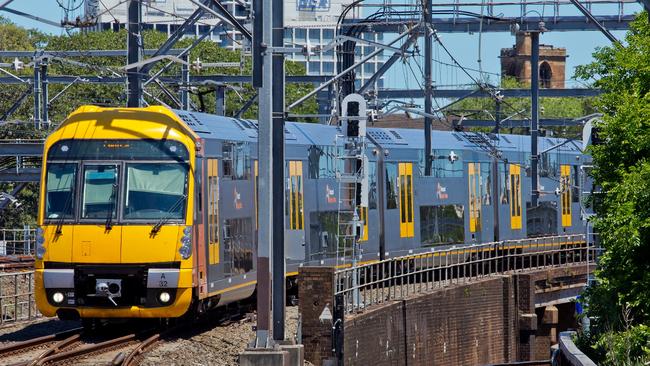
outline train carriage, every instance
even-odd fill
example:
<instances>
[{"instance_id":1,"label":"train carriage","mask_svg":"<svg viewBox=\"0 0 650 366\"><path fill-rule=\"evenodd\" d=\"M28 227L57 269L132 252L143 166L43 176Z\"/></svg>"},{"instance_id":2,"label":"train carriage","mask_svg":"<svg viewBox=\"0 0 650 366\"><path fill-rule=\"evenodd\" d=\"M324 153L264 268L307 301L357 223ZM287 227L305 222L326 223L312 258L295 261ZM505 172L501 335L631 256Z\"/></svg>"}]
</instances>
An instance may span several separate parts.
<instances>
[{"instance_id":1,"label":"train carriage","mask_svg":"<svg viewBox=\"0 0 650 366\"><path fill-rule=\"evenodd\" d=\"M257 150L257 122L159 107L135 109L85 106L76 111L46 140L42 178L36 268L37 304L43 315L70 318L178 317L190 311L225 305L254 295L256 280L258 154ZM424 176L423 134L419 130L367 128L368 207L358 208L364 227L359 238L362 262L450 247L521 238L584 232L577 184L582 181L580 166L589 162L576 143L554 138L540 138L540 169L540 206L530 209L529 137L503 134L488 137L501 154L498 160L488 154L474 134L434 130L432 137L432 176ZM285 123L285 239L288 279L292 278L302 265L340 265L337 235L338 205L341 194L336 176L342 146L337 146L338 127L315 124Z\"/></svg>"}]
</instances>

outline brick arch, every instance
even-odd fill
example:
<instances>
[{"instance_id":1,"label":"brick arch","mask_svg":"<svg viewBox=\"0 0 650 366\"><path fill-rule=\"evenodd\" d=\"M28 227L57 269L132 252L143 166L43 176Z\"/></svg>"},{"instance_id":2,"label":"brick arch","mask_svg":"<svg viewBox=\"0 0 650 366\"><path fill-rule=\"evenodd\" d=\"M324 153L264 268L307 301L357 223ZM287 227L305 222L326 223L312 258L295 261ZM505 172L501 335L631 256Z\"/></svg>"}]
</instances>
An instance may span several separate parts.
<instances>
[{"instance_id":1,"label":"brick arch","mask_svg":"<svg viewBox=\"0 0 650 366\"><path fill-rule=\"evenodd\" d=\"M539 81L540 87L545 88L551 88L552 84L553 75L553 71L551 66L548 62L544 61L542 61L539 66Z\"/></svg>"}]
</instances>

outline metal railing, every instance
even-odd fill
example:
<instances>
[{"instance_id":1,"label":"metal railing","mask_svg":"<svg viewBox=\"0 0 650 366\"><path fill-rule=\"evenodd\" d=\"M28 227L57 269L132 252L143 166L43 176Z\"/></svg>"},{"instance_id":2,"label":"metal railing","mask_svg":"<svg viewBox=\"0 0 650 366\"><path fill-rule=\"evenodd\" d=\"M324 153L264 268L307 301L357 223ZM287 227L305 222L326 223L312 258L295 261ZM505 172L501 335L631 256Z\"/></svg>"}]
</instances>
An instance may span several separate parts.
<instances>
[{"instance_id":1,"label":"metal railing","mask_svg":"<svg viewBox=\"0 0 650 366\"><path fill-rule=\"evenodd\" d=\"M0 256L21 255L33 255L34 251L36 236L36 229L32 227L27 226L22 229L0 229Z\"/></svg>"},{"instance_id":2,"label":"metal railing","mask_svg":"<svg viewBox=\"0 0 650 366\"><path fill-rule=\"evenodd\" d=\"M4 273L0 273L0 326L13 322L32 320L41 316L36 307L34 299L34 271L25 271L27 272Z\"/></svg>"},{"instance_id":3,"label":"metal railing","mask_svg":"<svg viewBox=\"0 0 650 366\"><path fill-rule=\"evenodd\" d=\"M454 284L462 283L488 276L507 274L523 270L538 269L560 266L573 263L590 263L594 258L594 253L583 235L568 235L516 240L454 247L442 250L431 249L431 251L393 258L373 263L337 270L335 274L335 295L338 306L342 300L343 309L347 313L356 312L373 305L404 298Z\"/></svg>"}]
</instances>

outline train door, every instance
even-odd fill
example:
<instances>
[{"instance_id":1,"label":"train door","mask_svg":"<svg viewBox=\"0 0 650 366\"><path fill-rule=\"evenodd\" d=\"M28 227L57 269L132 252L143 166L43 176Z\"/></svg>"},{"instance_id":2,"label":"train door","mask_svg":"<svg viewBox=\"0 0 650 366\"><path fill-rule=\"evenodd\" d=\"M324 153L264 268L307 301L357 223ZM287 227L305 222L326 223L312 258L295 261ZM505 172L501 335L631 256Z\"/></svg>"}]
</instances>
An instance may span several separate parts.
<instances>
[{"instance_id":1,"label":"train door","mask_svg":"<svg viewBox=\"0 0 650 366\"><path fill-rule=\"evenodd\" d=\"M521 166L517 164L510 164L509 168L510 200L510 226L511 230L518 230L522 229L522 213L521 200L522 196L521 191Z\"/></svg>"},{"instance_id":2,"label":"train door","mask_svg":"<svg viewBox=\"0 0 650 366\"><path fill-rule=\"evenodd\" d=\"M472 239L480 240L480 234L482 227L482 219L481 214L482 210L481 195L481 178L480 163L468 163L468 194L469 216L469 232Z\"/></svg>"},{"instance_id":3,"label":"train door","mask_svg":"<svg viewBox=\"0 0 650 366\"><path fill-rule=\"evenodd\" d=\"M206 182L207 188L207 225L208 229L207 252L208 264L209 268L208 273L210 278L213 279L218 275L217 270L217 265L220 264L220 246L219 213L219 192L218 159L207 159L207 178Z\"/></svg>"},{"instance_id":4,"label":"train door","mask_svg":"<svg viewBox=\"0 0 650 366\"><path fill-rule=\"evenodd\" d=\"M571 170L571 165L561 165L560 170L560 191L561 221L563 229L572 225L572 193Z\"/></svg>"},{"instance_id":5,"label":"train door","mask_svg":"<svg viewBox=\"0 0 650 366\"><path fill-rule=\"evenodd\" d=\"M414 238L414 219L413 184L413 163L399 163L398 168L399 178L398 182L399 188L400 224L400 238Z\"/></svg>"},{"instance_id":6,"label":"train door","mask_svg":"<svg viewBox=\"0 0 650 366\"><path fill-rule=\"evenodd\" d=\"M303 187L303 161L289 161L287 170L288 174L288 182L287 203L285 211L288 217L289 229L286 234L285 240L288 245L285 245L287 258L296 260L303 259L305 254L303 246L305 242L304 202Z\"/></svg>"}]
</instances>

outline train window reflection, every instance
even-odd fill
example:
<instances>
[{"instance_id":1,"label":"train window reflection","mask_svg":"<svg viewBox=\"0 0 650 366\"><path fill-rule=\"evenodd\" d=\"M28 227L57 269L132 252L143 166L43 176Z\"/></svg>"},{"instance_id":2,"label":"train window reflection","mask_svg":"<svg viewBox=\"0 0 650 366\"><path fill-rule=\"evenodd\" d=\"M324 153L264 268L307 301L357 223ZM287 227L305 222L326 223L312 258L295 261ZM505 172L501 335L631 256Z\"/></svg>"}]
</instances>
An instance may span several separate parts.
<instances>
[{"instance_id":1,"label":"train window reflection","mask_svg":"<svg viewBox=\"0 0 650 366\"><path fill-rule=\"evenodd\" d=\"M136 163L127 165L126 189L124 209L124 219L158 219L164 217L170 219L183 219L186 200L186 189L188 168L186 164L166 163Z\"/></svg>"},{"instance_id":2,"label":"train window reflection","mask_svg":"<svg viewBox=\"0 0 650 366\"><path fill-rule=\"evenodd\" d=\"M421 239L423 246L431 246L449 244L458 244L464 242L464 207L461 205L442 205L438 206L420 206L421 230Z\"/></svg>"},{"instance_id":3,"label":"train window reflection","mask_svg":"<svg viewBox=\"0 0 650 366\"><path fill-rule=\"evenodd\" d=\"M77 163L49 163L47 167L47 171L45 213L45 217L50 219L65 218L73 218L74 206L74 188L76 179Z\"/></svg>"},{"instance_id":4,"label":"train window reflection","mask_svg":"<svg viewBox=\"0 0 650 366\"><path fill-rule=\"evenodd\" d=\"M118 168L116 164L110 165L87 165L84 167L82 212L81 217L88 219L102 219L115 218L117 210L116 199L117 201L117 188Z\"/></svg>"},{"instance_id":5,"label":"train window reflection","mask_svg":"<svg viewBox=\"0 0 650 366\"><path fill-rule=\"evenodd\" d=\"M386 163L386 187L387 205L387 209L396 209L397 207L398 188L397 185L397 177L398 169L397 164L393 163Z\"/></svg>"}]
</instances>

